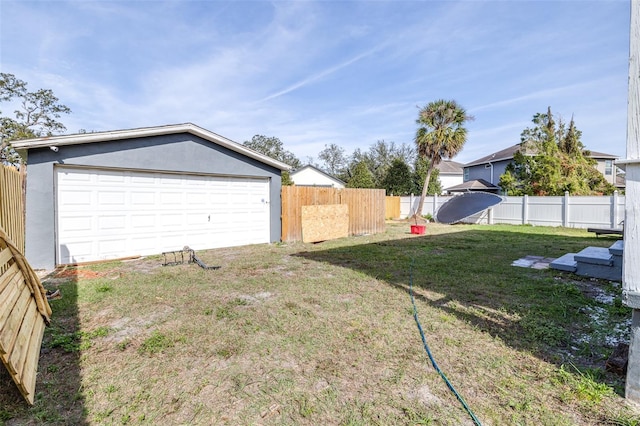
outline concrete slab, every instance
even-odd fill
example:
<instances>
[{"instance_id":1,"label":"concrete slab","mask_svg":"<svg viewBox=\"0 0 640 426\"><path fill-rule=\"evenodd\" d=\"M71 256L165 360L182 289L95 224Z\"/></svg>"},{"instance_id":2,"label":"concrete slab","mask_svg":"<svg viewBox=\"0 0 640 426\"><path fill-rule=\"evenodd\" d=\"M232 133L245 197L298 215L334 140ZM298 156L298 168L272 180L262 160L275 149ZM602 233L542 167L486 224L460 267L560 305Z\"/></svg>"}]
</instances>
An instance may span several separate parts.
<instances>
[{"instance_id":1,"label":"concrete slab","mask_svg":"<svg viewBox=\"0 0 640 426\"><path fill-rule=\"evenodd\" d=\"M510 265L515 266L528 268L532 266L535 262L534 260L527 260L526 258L522 258L515 261Z\"/></svg>"},{"instance_id":2,"label":"concrete slab","mask_svg":"<svg viewBox=\"0 0 640 426\"><path fill-rule=\"evenodd\" d=\"M575 261L587 264L604 265L609 266L613 264L612 256L609 252L609 248L597 247L588 247L578 252L580 253L575 254L574 259Z\"/></svg>"},{"instance_id":3,"label":"concrete slab","mask_svg":"<svg viewBox=\"0 0 640 426\"><path fill-rule=\"evenodd\" d=\"M578 262L576 274L587 277L602 279L612 281L621 282L622 276L622 268L615 266L611 266Z\"/></svg>"},{"instance_id":4,"label":"concrete slab","mask_svg":"<svg viewBox=\"0 0 640 426\"><path fill-rule=\"evenodd\" d=\"M536 269L547 269L550 267L550 263L539 261L541 262L535 262L531 267L531 268Z\"/></svg>"},{"instance_id":5,"label":"concrete slab","mask_svg":"<svg viewBox=\"0 0 640 426\"><path fill-rule=\"evenodd\" d=\"M577 267L577 263L574 258L575 253L568 253L556 259L550 263L550 267L553 269L570 272L575 272Z\"/></svg>"},{"instance_id":6,"label":"concrete slab","mask_svg":"<svg viewBox=\"0 0 640 426\"><path fill-rule=\"evenodd\" d=\"M619 240L612 244L609 248L609 250L610 254L618 256L622 256L623 254L624 242L623 240Z\"/></svg>"}]
</instances>

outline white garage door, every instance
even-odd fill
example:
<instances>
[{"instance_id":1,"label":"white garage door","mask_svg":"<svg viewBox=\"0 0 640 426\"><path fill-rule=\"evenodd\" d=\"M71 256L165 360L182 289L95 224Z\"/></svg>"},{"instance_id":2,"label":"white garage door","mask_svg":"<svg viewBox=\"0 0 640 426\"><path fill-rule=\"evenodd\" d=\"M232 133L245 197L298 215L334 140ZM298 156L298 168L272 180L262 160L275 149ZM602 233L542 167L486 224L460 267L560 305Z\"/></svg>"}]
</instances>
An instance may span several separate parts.
<instances>
[{"instance_id":1,"label":"white garage door","mask_svg":"<svg viewBox=\"0 0 640 426\"><path fill-rule=\"evenodd\" d=\"M219 176L185 175L147 172L60 167L56 169L57 264L65 264L110 259L180 250L185 246L198 250L269 242L269 179Z\"/></svg>"}]
</instances>

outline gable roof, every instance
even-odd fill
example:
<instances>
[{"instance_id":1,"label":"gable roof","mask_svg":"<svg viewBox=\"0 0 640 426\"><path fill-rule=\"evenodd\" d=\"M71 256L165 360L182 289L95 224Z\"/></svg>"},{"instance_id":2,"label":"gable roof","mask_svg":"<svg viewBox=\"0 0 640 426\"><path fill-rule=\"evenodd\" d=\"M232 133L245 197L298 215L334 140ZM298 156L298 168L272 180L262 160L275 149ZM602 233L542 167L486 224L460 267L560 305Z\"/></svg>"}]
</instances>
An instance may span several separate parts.
<instances>
[{"instance_id":1,"label":"gable roof","mask_svg":"<svg viewBox=\"0 0 640 426\"><path fill-rule=\"evenodd\" d=\"M306 165L290 173L290 176L292 180L295 175L303 171L304 170L313 170L313 171L318 173L335 182L340 185L346 185L346 183L326 173L320 169L312 165Z\"/></svg>"},{"instance_id":2,"label":"gable roof","mask_svg":"<svg viewBox=\"0 0 640 426\"><path fill-rule=\"evenodd\" d=\"M167 135L171 134L188 133L253 159L281 170L290 170L291 166L255 151L243 145L205 129L190 123L179 124L111 131L54 136L50 136L31 139L13 141L12 146L17 150L27 150L36 148L106 142L120 140Z\"/></svg>"},{"instance_id":3,"label":"gable roof","mask_svg":"<svg viewBox=\"0 0 640 426\"><path fill-rule=\"evenodd\" d=\"M473 161L464 165L464 167L469 167L473 166L501 161L511 160L516 152L521 149L522 145L523 144L519 143L481 158ZM590 157L594 159L616 159L619 157L614 155L587 150L584 151L590 151Z\"/></svg>"},{"instance_id":4,"label":"gable roof","mask_svg":"<svg viewBox=\"0 0 640 426\"><path fill-rule=\"evenodd\" d=\"M598 152L589 150L586 150L590 152L590 157L594 159L618 159L619 157L615 155Z\"/></svg>"},{"instance_id":5,"label":"gable roof","mask_svg":"<svg viewBox=\"0 0 640 426\"><path fill-rule=\"evenodd\" d=\"M444 160L434 167L440 171L440 174L452 174L463 175L463 170L464 164L450 160Z\"/></svg>"},{"instance_id":6,"label":"gable roof","mask_svg":"<svg viewBox=\"0 0 640 426\"><path fill-rule=\"evenodd\" d=\"M519 150L521 146L520 143L496 152L466 164L465 163L465 167L468 167L481 164L485 164L491 162L496 162L501 161L508 160L512 159L515 153Z\"/></svg>"},{"instance_id":7,"label":"gable roof","mask_svg":"<svg viewBox=\"0 0 640 426\"><path fill-rule=\"evenodd\" d=\"M459 192L480 191L484 191L491 192L496 191L500 189L499 187L483 179L477 179L464 182L460 184L444 189L445 191L452 192Z\"/></svg>"}]
</instances>

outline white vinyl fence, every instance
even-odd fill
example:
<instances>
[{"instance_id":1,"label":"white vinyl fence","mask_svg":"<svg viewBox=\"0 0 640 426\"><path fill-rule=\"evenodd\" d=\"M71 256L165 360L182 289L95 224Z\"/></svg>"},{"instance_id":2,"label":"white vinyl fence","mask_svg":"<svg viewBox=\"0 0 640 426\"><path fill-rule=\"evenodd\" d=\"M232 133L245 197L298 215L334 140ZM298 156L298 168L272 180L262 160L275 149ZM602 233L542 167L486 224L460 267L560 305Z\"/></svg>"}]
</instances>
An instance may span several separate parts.
<instances>
[{"instance_id":1,"label":"white vinyl fence","mask_svg":"<svg viewBox=\"0 0 640 426\"><path fill-rule=\"evenodd\" d=\"M596 227L601 228L617 228L622 229L622 223L624 219L625 198L616 192L610 196L570 196L566 194L562 196L506 196L501 204L464 220L465 223L491 224L526 224L540 226L558 226L578 228ZM428 196L425 200L423 211L423 215L430 215L434 217L439 207L453 196ZM401 198L401 218L405 218L411 215L417 208L419 201L419 196L406 196Z\"/></svg>"}]
</instances>

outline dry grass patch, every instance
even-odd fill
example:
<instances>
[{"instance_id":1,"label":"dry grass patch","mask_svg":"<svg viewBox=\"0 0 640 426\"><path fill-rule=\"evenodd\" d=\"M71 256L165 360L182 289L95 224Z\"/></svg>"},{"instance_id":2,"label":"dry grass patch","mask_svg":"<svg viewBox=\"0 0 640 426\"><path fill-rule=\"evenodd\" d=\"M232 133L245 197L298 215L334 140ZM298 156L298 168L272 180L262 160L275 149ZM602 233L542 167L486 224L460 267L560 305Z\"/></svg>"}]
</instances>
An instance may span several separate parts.
<instances>
[{"instance_id":1,"label":"dry grass patch","mask_svg":"<svg viewBox=\"0 0 640 426\"><path fill-rule=\"evenodd\" d=\"M363 425L418 424L451 425L471 424L471 420L428 362L414 319L408 288L413 283L419 317L437 363L485 425L519 424L552 425L640 424L622 398L623 378L604 372L604 359L611 349L602 335L610 324L622 322L628 314L624 307L600 303L584 293L573 275L511 267L513 261L528 254L554 257L590 245L607 244L606 239L593 239L583 231L557 228L428 225L424 237L408 234L408 224L390 224L385 234L349 238L317 244L278 244L220 249L198 253L205 263L222 267L211 272L192 265L161 267L161 257L96 265L44 284L60 288L64 298L53 302L53 324L45 333L35 407L25 407L12 385L0 374L5 391L0 398L0 419L8 424L162 424ZM594 326L586 308L604 309L610 322ZM619 297L609 283L591 283ZM600 336L597 341L585 340L584 336Z\"/></svg>"}]
</instances>

